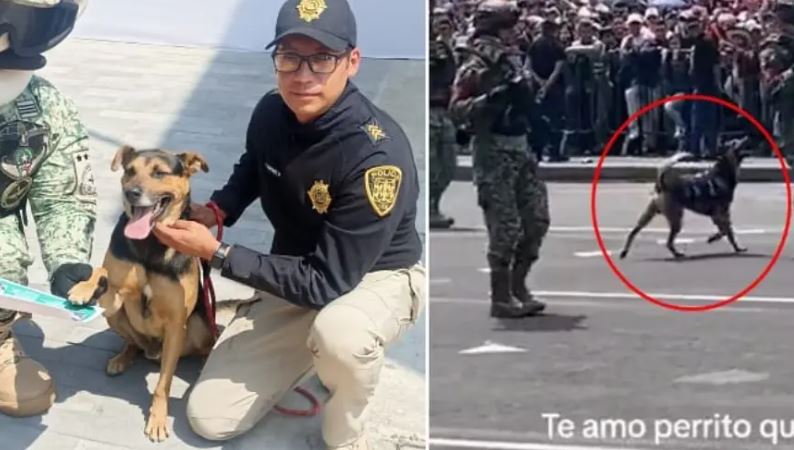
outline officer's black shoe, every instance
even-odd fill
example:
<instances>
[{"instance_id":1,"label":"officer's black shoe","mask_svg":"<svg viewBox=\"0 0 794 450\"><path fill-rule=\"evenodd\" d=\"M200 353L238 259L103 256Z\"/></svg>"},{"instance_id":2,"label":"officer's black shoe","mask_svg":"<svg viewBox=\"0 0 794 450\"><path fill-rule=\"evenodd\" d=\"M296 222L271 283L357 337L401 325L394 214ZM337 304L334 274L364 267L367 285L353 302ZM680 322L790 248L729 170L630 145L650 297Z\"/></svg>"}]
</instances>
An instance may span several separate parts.
<instances>
[{"instance_id":1,"label":"officer's black shoe","mask_svg":"<svg viewBox=\"0 0 794 450\"><path fill-rule=\"evenodd\" d=\"M528 307L512 297L510 294L509 282L511 273L507 270L491 270L491 305L490 316L496 318L522 318L534 314L533 308Z\"/></svg>"}]
</instances>

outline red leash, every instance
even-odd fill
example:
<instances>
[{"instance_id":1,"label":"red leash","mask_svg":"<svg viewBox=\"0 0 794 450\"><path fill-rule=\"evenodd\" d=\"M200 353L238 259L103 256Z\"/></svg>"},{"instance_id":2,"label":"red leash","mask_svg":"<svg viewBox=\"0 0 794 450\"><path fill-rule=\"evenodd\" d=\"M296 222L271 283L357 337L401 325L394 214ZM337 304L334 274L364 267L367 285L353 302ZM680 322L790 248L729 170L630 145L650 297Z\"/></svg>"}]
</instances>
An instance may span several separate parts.
<instances>
[{"instance_id":1,"label":"red leash","mask_svg":"<svg viewBox=\"0 0 794 450\"><path fill-rule=\"evenodd\" d=\"M217 327L215 314L216 306L216 297L210 274L209 263L203 264L204 270L204 296L203 300L213 340L217 340L219 334ZM312 417L317 415L320 410L320 406L319 402L313 394L306 390L300 387L295 387L294 391L301 395L311 404L311 408L307 410L302 410L286 408L277 405L273 408L284 415L302 417ZM222 241L223 237L223 223L221 210L217 204L211 201L206 204L214 213L217 230L216 240Z\"/></svg>"}]
</instances>

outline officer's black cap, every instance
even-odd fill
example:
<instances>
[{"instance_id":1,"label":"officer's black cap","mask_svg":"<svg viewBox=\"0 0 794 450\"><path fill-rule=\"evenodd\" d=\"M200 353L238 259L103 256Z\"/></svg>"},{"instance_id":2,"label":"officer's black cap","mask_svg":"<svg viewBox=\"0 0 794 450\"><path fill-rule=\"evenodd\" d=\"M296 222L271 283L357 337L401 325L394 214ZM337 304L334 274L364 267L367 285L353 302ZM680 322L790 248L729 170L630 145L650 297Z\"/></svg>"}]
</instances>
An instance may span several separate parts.
<instances>
[{"instance_id":1,"label":"officer's black cap","mask_svg":"<svg viewBox=\"0 0 794 450\"><path fill-rule=\"evenodd\" d=\"M269 48L279 43L283 38L293 35L303 35L315 40L334 51L341 51L356 47L357 34L355 17L347 0L287 0L281 8L277 19L275 39L265 47Z\"/></svg>"}]
</instances>

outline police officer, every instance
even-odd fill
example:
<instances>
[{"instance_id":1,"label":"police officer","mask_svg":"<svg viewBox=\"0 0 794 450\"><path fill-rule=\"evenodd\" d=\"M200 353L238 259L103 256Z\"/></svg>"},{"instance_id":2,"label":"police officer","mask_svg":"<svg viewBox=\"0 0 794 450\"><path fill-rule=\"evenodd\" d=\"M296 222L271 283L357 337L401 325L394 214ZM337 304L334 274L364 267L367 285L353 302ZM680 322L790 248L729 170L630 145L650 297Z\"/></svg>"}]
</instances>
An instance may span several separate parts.
<instances>
[{"instance_id":1,"label":"police officer","mask_svg":"<svg viewBox=\"0 0 794 450\"><path fill-rule=\"evenodd\" d=\"M429 48L430 73L429 106L429 168L430 172L429 201L429 224L431 228L448 228L454 223L453 219L442 215L439 208L441 197L453 178L456 165L456 130L447 110L456 69L455 58L449 36L445 36L444 30L452 31L452 22L447 10L439 7L432 11L431 26L431 40Z\"/></svg>"},{"instance_id":2,"label":"police officer","mask_svg":"<svg viewBox=\"0 0 794 450\"><path fill-rule=\"evenodd\" d=\"M0 0L0 278L21 284L28 284L27 268L33 263L24 234L28 205L34 219L44 264L48 272L52 293L65 297L73 285L88 278L93 270L89 264L95 224L96 193L90 163L87 133L73 104L45 79L33 74L47 63L42 53L60 43L71 31L81 6L73 0ZM44 366L26 356L11 330L11 325L23 314L0 309L0 413L15 416L39 415L49 409L56 395L53 381Z\"/></svg>"},{"instance_id":3,"label":"police officer","mask_svg":"<svg viewBox=\"0 0 794 450\"><path fill-rule=\"evenodd\" d=\"M504 0L485 0L477 6L474 23L476 29L472 42L472 50L457 72L453 90L451 109L456 120L468 122L473 135L475 181L478 193L478 202L483 210L489 235L488 259L491 279L491 317L517 318L543 311L545 305L533 298L525 284L525 279L532 264L538 259L540 246L549 226L546 185L537 176L537 160L527 147L528 118L532 107L532 96L527 79L511 60L510 50L506 45L518 18L518 11L512 3Z\"/></svg>"},{"instance_id":4,"label":"police officer","mask_svg":"<svg viewBox=\"0 0 794 450\"><path fill-rule=\"evenodd\" d=\"M176 250L206 259L225 277L260 290L262 300L239 312L220 337L188 399L187 414L193 430L209 440L226 440L250 430L290 389L315 370L332 395L325 406L322 433L328 448L368 449L363 432L365 415L377 384L385 349L413 325L425 306L425 270L418 264L422 250L416 224L419 182L410 143L400 126L386 113L378 108L349 80L358 72L362 54L356 46L356 21L347 0L287 0L282 6L277 19L273 58L279 88L265 95L255 108L248 128L246 148L227 183L210 196L222 212L224 226L233 226L251 202L258 198L276 233L269 255L239 245L217 242L208 228L215 221L207 207L194 207L194 221L177 222L171 227L155 227L157 238Z\"/></svg>"}]
</instances>

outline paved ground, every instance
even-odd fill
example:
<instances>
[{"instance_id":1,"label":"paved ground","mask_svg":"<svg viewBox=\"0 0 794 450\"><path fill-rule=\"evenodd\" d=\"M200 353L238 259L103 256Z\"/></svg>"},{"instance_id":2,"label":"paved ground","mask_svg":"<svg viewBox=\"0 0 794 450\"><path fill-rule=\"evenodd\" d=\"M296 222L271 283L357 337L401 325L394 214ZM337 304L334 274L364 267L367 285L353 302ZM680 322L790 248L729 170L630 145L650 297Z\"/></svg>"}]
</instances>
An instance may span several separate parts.
<instances>
[{"instance_id":1,"label":"paved ground","mask_svg":"<svg viewBox=\"0 0 794 450\"><path fill-rule=\"evenodd\" d=\"M485 234L471 183L453 183L443 202L443 210L457 219L456 230L431 233L431 295L430 398L431 448L481 448L522 450L643 448L684 449L742 449L793 448L794 373L789 346L794 307L790 275L794 269L794 253L790 244L764 282L739 302L710 313L685 313L670 311L646 302L631 292L610 271L596 245L590 224L589 185L550 183L553 224L530 282L537 295L549 304L544 316L520 320L497 320L488 318L488 276L485 270ZM713 227L701 217L686 216L680 247L690 257L676 263L659 241L666 237L666 223L658 217L638 239L630 256L617 265L636 285L662 299L686 305L701 305L726 298L742 289L768 264L781 236L786 200L783 184L740 184L733 213L740 241L750 249L743 257L734 255L725 241L708 246L704 241ZM650 185L637 183L614 183L599 187L598 216L607 249L617 250L645 204ZM743 433L745 424L750 426L748 439L726 437L728 433ZM665 437L676 419L679 427L677 440ZM544 414L559 414L550 433ZM573 432L557 427L561 419L572 420ZM772 445L774 434L781 436L777 446Z\"/></svg>"},{"instance_id":2,"label":"paved ground","mask_svg":"<svg viewBox=\"0 0 794 450\"><path fill-rule=\"evenodd\" d=\"M100 263L119 210L119 178L109 170L113 153L123 143L142 148L157 146L178 150L194 149L209 158L210 174L197 174L193 181L193 199L204 202L212 190L222 185L243 148L244 137L250 114L261 95L274 86L269 56L259 53L239 53L70 39L49 54L49 65L40 73L74 99L90 132L94 171L100 191L98 225L93 262ZM171 394L171 416L174 421L174 436L163 445L151 445L142 433L149 400L157 378L157 365L141 360L126 375L110 379L103 374L107 358L120 348L121 342L101 320L82 326L41 317L35 324L20 322L16 328L27 351L50 368L60 394L52 410L44 417L19 420L0 417L0 450L36 449L171 448L278 449L321 448L319 419L296 419L273 415L245 437L218 445L200 439L189 430L184 415L186 392L200 371L200 361L187 360L180 364ZM426 416L425 363L425 323L424 317L403 340L387 352L388 362L373 404L370 432L380 448L424 446ZM409 135L424 180L424 64L420 61L365 60L356 84L403 125ZM264 251L268 249L273 233L259 207L251 207L235 227L226 231L228 239ZM216 290L221 299L246 298L252 291L238 284L216 278ZM39 260L31 272L31 283L41 288L47 277ZM315 379L308 386L318 395L324 395ZM424 230L425 217L422 211L416 228ZM287 402L299 407L300 399L288 398ZM31 240L34 255L39 247Z\"/></svg>"},{"instance_id":3,"label":"paved ground","mask_svg":"<svg viewBox=\"0 0 794 450\"><path fill-rule=\"evenodd\" d=\"M615 156L610 154L603 163L600 174L600 180L625 181L653 181L657 175L657 169L665 158L655 157L633 157ZM539 172L543 178L550 181L569 182L583 182L588 183L592 181L600 157L595 155L590 157L573 157L570 161L551 163L541 162ZM739 178L744 182L780 182L784 180L780 159L769 157L750 157L743 162ZM470 181L472 177L472 157L462 154L458 158L455 178L460 181ZM712 166L714 161L702 161L698 162L682 162L677 165L681 170L693 172L702 170ZM794 178L789 168L789 179Z\"/></svg>"}]
</instances>

